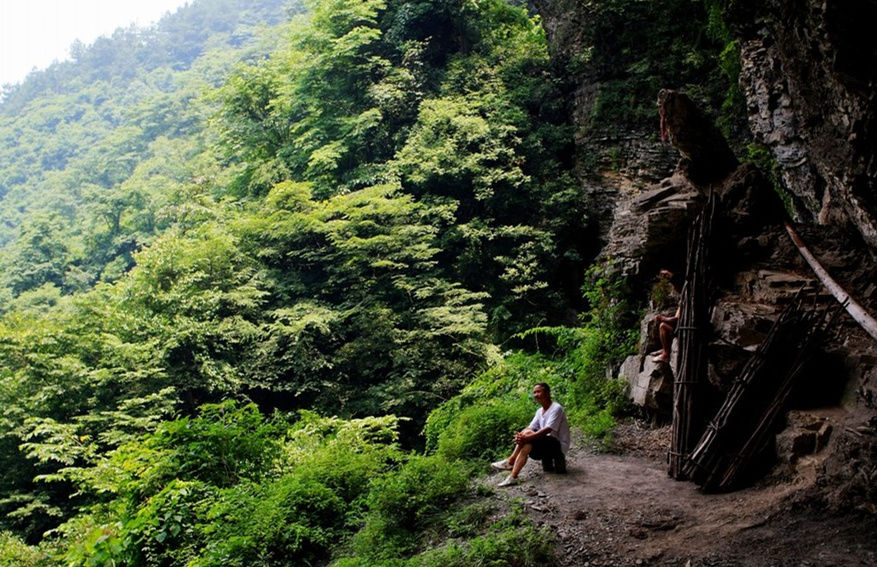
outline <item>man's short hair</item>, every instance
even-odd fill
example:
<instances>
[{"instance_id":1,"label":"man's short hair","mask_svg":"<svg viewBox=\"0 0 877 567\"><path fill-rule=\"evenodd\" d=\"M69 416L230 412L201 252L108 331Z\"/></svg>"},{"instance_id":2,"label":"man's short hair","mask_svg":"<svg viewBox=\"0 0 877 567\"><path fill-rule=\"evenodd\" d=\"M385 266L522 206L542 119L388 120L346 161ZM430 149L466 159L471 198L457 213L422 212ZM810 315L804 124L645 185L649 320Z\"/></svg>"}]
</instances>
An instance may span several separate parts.
<instances>
[{"instance_id":1,"label":"man's short hair","mask_svg":"<svg viewBox=\"0 0 877 567\"><path fill-rule=\"evenodd\" d=\"M550 387L547 383L543 382L539 382L534 385L534 389L536 387L541 387L546 393L550 395L551 392Z\"/></svg>"}]
</instances>

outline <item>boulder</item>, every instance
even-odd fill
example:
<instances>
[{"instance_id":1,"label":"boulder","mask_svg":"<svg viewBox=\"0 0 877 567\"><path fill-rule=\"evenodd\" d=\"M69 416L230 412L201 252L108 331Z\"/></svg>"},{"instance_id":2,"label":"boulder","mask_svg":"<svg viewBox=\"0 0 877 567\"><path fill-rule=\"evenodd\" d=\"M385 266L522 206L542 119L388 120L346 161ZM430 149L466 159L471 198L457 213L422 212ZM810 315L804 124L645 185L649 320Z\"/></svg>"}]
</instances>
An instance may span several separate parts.
<instances>
[{"instance_id":1,"label":"boulder","mask_svg":"<svg viewBox=\"0 0 877 567\"><path fill-rule=\"evenodd\" d=\"M718 300L712 310L711 322L716 342L736 347L752 353L764 339L776 318L777 309L769 304L753 303L745 298L737 297L725 297Z\"/></svg>"},{"instance_id":2,"label":"boulder","mask_svg":"<svg viewBox=\"0 0 877 567\"><path fill-rule=\"evenodd\" d=\"M675 347L669 363L655 362L652 355L639 354L630 356L623 362L619 371L619 378L625 379L628 384L628 395L634 404L638 406L661 415L669 415L672 411L673 389L674 375L672 369L675 364Z\"/></svg>"},{"instance_id":3,"label":"boulder","mask_svg":"<svg viewBox=\"0 0 877 567\"><path fill-rule=\"evenodd\" d=\"M673 269L684 264L687 231L679 227L687 227L702 207L703 198L683 176L672 176L646 192L629 192L620 196L616 202L607 245L601 253L601 259L611 259L624 274L641 281L650 279L662 268Z\"/></svg>"},{"instance_id":4,"label":"boulder","mask_svg":"<svg viewBox=\"0 0 877 567\"><path fill-rule=\"evenodd\" d=\"M685 93L663 88L657 96L661 113L662 128L669 136L682 157L676 169L682 173L697 186L704 188L725 179L736 169L739 164L723 135L711 120Z\"/></svg>"},{"instance_id":5,"label":"boulder","mask_svg":"<svg viewBox=\"0 0 877 567\"><path fill-rule=\"evenodd\" d=\"M776 449L778 457L782 462L793 463L802 457L817 453L826 447L833 430L831 422L826 418L813 415L803 412L791 411L788 415L788 426L776 436Z\"/></svg>"}]
</instances>

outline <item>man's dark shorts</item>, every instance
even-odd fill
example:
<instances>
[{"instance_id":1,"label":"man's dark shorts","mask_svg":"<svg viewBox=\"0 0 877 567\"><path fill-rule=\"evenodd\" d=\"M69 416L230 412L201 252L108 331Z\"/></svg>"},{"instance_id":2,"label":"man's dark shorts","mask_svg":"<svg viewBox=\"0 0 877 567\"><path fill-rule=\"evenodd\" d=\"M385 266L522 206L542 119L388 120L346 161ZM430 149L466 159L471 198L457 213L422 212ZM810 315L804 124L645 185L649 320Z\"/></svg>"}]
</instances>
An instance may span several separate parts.
<instances>
[{"instance_id":1,"label":"man's dark shorts","mask_svg":"<svg viewBox=\"0 0 877 567\"><path fill-rule=\"evenodd\" d=\"M532 448L529 457L536 460L548 459L552 459L561 455L562 453L561 447L559 441L554 437L547 435L534 440L531 442Z\"/></svg>"}]
</instances>

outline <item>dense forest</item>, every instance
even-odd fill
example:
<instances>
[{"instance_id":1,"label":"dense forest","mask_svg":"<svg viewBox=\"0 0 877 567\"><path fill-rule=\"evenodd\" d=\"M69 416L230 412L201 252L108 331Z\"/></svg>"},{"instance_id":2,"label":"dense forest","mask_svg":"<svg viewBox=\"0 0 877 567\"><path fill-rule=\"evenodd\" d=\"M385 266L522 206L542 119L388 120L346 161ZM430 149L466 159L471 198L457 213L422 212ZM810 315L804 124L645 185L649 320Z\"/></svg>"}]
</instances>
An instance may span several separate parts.
<instances>
[{"instance_id":1,"label":"dense forest","mask_svg":"<svg viewBox=\"0 0 877 567\"><path fill-rule=\"evenodd\" d=\"M576 153L569 71L550 57L541 20L526 2L494 0L261 0L196 0L147 29L130 28L73 49L73 59L33 73L20 85L4 86L0 106L0 428L0 565L242 565L551 565L552 541L516 509L499 510L470 481L533 413L527 394L535 381L550 382L578 427L597 442L607 440L625 404L621 386L603 371L629 353L638 335L637 308L620 276L595 260L600 246L582 188L581 163L609 169L613 164ZM728 42L709 2L612 0L600 3L602 46L586 64L612 70L613 79L594 106L594 129L650 124L659 137L654 93L665 84L685 86L723 110L732 132L736 101ZM662 45L660 62L649 54L650 45Z\"/></svg>"}]
</instances>

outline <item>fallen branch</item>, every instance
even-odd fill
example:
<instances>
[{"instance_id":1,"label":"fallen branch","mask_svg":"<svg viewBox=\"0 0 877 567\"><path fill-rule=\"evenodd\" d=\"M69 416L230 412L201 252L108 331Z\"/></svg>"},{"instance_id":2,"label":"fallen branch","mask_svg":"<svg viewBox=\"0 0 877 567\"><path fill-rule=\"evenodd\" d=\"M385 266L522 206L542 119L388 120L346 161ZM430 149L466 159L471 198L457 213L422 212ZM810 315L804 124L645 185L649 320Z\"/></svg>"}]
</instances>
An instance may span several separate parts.
<instances>
[{"instance_id":1,"label":"fallen branch","mask_svg":"<svg viewBox=\"0 0 877 567\"><path fill-rule=\"evenodd\" d=\"M849 295L827 272L810 252L801 239L787 222L786 227L790 237L819 280L846 309L853 319L870 335L877 341L877 321L866 312L864 308Z\"/></svg>"}]
</instances>

